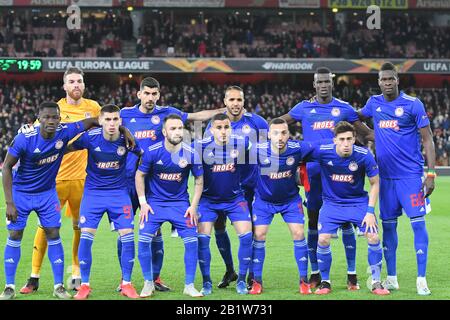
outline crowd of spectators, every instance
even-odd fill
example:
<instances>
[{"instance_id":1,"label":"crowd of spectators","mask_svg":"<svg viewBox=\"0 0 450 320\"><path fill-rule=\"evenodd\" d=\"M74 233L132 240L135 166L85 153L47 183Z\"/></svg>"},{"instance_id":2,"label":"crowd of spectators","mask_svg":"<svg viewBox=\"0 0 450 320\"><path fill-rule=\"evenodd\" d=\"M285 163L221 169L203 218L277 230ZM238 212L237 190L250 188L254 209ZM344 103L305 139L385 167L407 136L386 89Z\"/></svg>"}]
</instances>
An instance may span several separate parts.
<instances>
[{"instance_id":1,"label":"crowd of spectators","mask_svg":"<svg viewBox=\"0 0 450 320\"><path fill-rule=\"evenodd\" d=\"M51 13L39 13L21 14L11 11L0 15L0 56L67 57L81 57L85 56L92 57L108 57L121 56L121 40L131 40L133 24L129 15L105 11L101 16L92 14L81 19L80 29L67 29L67 23L68 17L65 12L55 10Z\"/></svg>"},{"instance_id":2,"label":"crowd of spectators","mask_svg":"<svg viewBox=\"0 0 450 320\"><path fill-rule=\"evenodd\" d=\"M147 16L136 45L136 53L138 57L166 56L191 57L237 57L322 58L338 57L351 58L450 58L450 25L443 27L435 27L429 17L411 13L403 14L396 13L384 16L382 29L369 30L365 23L366 17L360 14L356 16L348 15L345 23L341 23L332 14L328 16L326 25L321 23L322 18L317 15L311 16L300 16L295 19L290 15L278 16L275 12L272 16L254 14L250 15L230 13L224 16L205 15L194 17L186 15L174 17L170 15Z\"/></svg>"},{"instance_id":3,"label":"crowd of spectators","mask_svg":"<svg viewBox=\"0 0 450 320\"><path fill-rule=\"evenodd\" d=\"M0 87L0 163L3 162L9 144L20 126L25 123L32 123L36 117L36 108L42 101L49 100L57 101L66 95L59 84L53 84L13 85L4 83ZM245 92L245 108L249 111L257 113L269 121L274 118L286 113L296 104L302 100L311 98L313 94L312 90L301 89L287 84L261 83L255 85L242 85ZM450 101L448 87L439 89L410 89L406 92L421 99L424 103L431 121L431 127L435 141L437 160L437 165L449 165L450 143ZM186 112L192 112L223 107L223 94L227 85L216 85L209 83L200 83L195 85L183 85L161 86L161 92L160 105L172 105ZM101 104L113 103L122 107L128 107L139 103L136 94L139 89L137 84L133 82L126 82L115 88L104 85L98 86L91 85L87 86L84 96L96 100ZM335 86L334 96L350 102L357 109L362 107L369 96L378 92L378 90L367 85L349 86L342 82ZM298 126L292 126L291 131L294 138L301 139L302 137Z\"/></svg>"},{"instance_id":4,"label":"crowd of spectators","mask_svg":"<svg viewBox=\"0 0 450 320\"><path fill-rule=\"evenodd\" d=\"M450 25L438 27L429 13L415 12L388 12L383 15L382 25L380 29L369 30L366 25L367 17L363 11L353 15L350 11L345 19L337 19L335 14L327 13L324 20L323 12L318 12L313 15L286 13L280 16L276 10L272 14L256 11L245 13L206 11L200 14L178 11L153 13L153 11L145 11L141 25L135 26L140 30L137 39L133 38L133 23L130 12L121 10L97 12L87 12L83 16L80 30L67 30L67 13L54 9L53 11L37 12L29 11L20 13L10 11L0 15L0 56L99 57L121 57L124 40L136 40L135 52L137 57L228 57L240 58L244 57L311 58L416 58L439 59L450 58Z\"/></svg>"}]
</instances>

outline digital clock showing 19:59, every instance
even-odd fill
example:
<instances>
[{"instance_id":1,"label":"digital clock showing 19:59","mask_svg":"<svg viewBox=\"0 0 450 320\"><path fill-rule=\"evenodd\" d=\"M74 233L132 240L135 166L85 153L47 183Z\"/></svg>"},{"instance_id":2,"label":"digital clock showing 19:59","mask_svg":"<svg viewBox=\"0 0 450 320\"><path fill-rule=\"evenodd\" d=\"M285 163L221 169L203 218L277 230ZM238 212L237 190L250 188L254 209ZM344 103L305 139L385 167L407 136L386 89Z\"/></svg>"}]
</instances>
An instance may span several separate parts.
<instances>
[{"instance_id":1,"label":"digital clock showing 19:59","mask_svg":"<svg viewBox=\"0 0 450 320\"><path fill-rule=\"evenodd\" d=\"M42 60L38 59L17 58L0 58L0 73L21 73L38 72L42 72Z\"/></svg>"}]
</instances>

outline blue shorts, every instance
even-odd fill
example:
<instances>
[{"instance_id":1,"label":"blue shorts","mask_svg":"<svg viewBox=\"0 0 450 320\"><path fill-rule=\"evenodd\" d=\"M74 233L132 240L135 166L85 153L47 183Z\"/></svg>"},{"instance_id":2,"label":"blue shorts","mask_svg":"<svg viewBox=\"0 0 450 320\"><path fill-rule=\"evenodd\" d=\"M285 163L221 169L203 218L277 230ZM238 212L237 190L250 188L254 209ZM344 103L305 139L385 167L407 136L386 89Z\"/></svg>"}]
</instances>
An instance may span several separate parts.
<instances>
[{"instance_id":1,"label":"blue shorts","mask_svg":"<svg viewBox=\"0 0 450 320\"><path fill-rule=\"evenodd\" d=\"M149 202L154 214L148 213L148 221L140 225L140 234L142 233L156 235L157 231L164 222L170 222L176 229L181 238L190 237L197 237L197 226L191 225L189 217L184 217L186 211L190 205L188 202L174 202L170 205L161 203Z\"/></svg>"},{"instance_id":2,"label":"blue shorts","mask_svg":"<svg viewBox=\"0 0 450 320\"><path fill-rule=\"evenodd\" d=\"M306 198L306 205L309 210L319 211L323 203L322 198L322 185L320 169L320 165L317 163L307 163L307 170L308 178L310 186L310 192L305 192Z\"/></svg>"},{"instance_id":3,"label":"blue shorts","mask_svg":"<svg viewBox=\"0 0 450 320\"><path fill-rule=\"evenodd\" d=\"M251 218L249 209L247 203L243 197L240 197L230 202L214 203L204 198L200 200L198 212L200 217L198 222L215 222L220 214L227 215L231 222L240 221L247 221L251 222Z\"/></svg>"},{"instance_id":4,"label":"blue shorts","mask_svg":"<svg viewBox=\"0 0 450 320\"><path fill-rule=\"evenodd\" d=\"M44 228L60 228L61 224L61 212L60 203L57 195L56 188L54 189L38 193L32 193L16 191L13 187L12 194L13 200L17 210L18 214L16 222L6 221L8 231L9 230L21 230L25 229L28 217L32 211L36 212L38 216L40 225Z\"/></svg>"},{"instance_id":5,"label":"blue shorts","mask_svg":"<svg viewBox=\"0 0 450 320\"><path fill-rule=\"evenodd\" d=\"M116 230L125 229L134 229L134 218L130 199L127 193L123 191L119 192L112 192L108 190L101 192L96 192L85 190L80 207L80 217L79 228L88 228L97 229L105 211L108 215L108 218L111 224L113 224Z\"/></svg>"},{"instance_id":6,"label":"blue shorts","mask_svg":"<svg viewBox=\"0 0 450 320\"><path fill-rule=\"evenodd\" d=\"M351 206L344 206L334 203L324 202L322 208L320 209L318 221L318 230L319 234L335 234L338 228L345 224L349 222L357 225L361 232L365 232L365 225L364 228L361 224L364 218L367 213L367 208L368 204L359 205Z\"/></svg>"},{"instance_id":7,"label":"blue shorts","mask_svg":"<svg viewBox=\"0 0 450 320\"><path fill-rule=\"evenodd\" d=\"M253 225L270 225L272 221L275 214L280 213L286 223L291 223L304 224L304 214L302 205L302 201L301 197L296 199L285 204L275 204L256 198L253 205L253 211L252 215Z\"/></svg>"},{"instance_id":8,"label":"blue shorts","mask_svg":"<svg viewBox=\"0 0 450 320\"><path fill-rule=\"evenodd\" d=\"M423 216L427 213L427 210L432 210L426 205L430 203L428 199L424 199L424 195L421 189L422 187L422 179L418 178L397 180L385 179L380 178L380 192L379 196L380 206L380 219L385 220L395 219L400 216L401 216L403 211L409 218L413 218Z\"/></svg>"}]
</instances>

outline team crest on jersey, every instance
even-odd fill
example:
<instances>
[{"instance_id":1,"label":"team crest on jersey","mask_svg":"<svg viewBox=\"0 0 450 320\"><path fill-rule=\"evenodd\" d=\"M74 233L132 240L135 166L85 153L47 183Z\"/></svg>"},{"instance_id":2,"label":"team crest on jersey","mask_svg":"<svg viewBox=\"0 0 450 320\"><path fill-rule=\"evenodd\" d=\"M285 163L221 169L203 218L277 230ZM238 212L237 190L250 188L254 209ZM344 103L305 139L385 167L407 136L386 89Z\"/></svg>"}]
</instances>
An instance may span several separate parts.
<instances>
[{"instance_id":1,"label":"team crest on jersey","mask_svg":"<svg viewBox=\"0 0 450 320\"><path fill-rule=\"evenodd\" d=\"M334 117L338 117L340 114L340 109L338 108L333 108L331 112L331 113Z\"/></svg>"},{"instance_id":2,"label":"team crest on jersey","mask_svg":"<svg viewBox=\"0 0 450 320\"><path fill-rule=\"evenodd\" d=\"M188 162L185 158L183 158L179 160L178 164L180 168L185 168L187 166Z\"/></svg>"},{"instance_id":3,"label":"team crest on jersey","mask_svg":"<svg viewBox=\"0 0 450 320\"><path fill-rule=\"evenodd\" d=\"M350 171L354 171L353 172L358 170L358 164L356 162L352 161L352 163L351 161L348 167Z\"/></svg>"},{"instance_id":4,"label":"team crest on jersey","mask_svg":"<svg viewBox=\"0 0 450 320\"><path fill-rule=\"evenodd\" d=\"M322 228L322 224L320 223L319 222L317 226L318 230L319 232Z\"/></svg>"},{"instance_id":5,"label":"team crest on jersey","mask_svg":"<svg viewBox=\"0 0 450 320\"><path fill-rule=\"evenodd\" d=\"M286 164L290 166L294 164L295 160L294 157L288 157L286 161Z\"/></svg>"},{"instance_id":6,"label":"team crest on jersey","mask_svg":"<svg viewBox=\"0 0 450 320\"><path fill-rule=\"evenodd\" d=\"M144 229L144 225L145 227L144 223L141 223L139 226L140 231L141 230Z\"/></svg>"},{"instance_id":7,"label":"team crest on jersey","mask_svg":"<svg viewBox=\"0 0 450 320\"><path fill-rule=\"evenodd\" d=\"M239 153L240 152L236 149L234 149L230 151L230 157L233 158L233 159L238 157Z\"/></svg>"},{"instance_id":8,"label":"team crest on jersey","mask_svg":"<svg viewBox=\"0 0 450 320\"><path fill-rule=\"evenodd\" d=\"M156 125L160 123L160 119L159 116L155 115L153 117L152 115L151 122Z\"/></svg>"},{"instance_id":9,"label":"team crest on jersey","mask_svg":"<svg viewBox=\"0 0 450 320\"><path fill-rule=\"evenodd\" d=\"M251 129L249 125L247 124L245 124L242 128L242 132L246 134L250 133Z\"/></svg>"},{"instance_id":10,"label":"team crest on jersey","mask_svg":"<svg viewBox=\"0 0 450 320\"><path fill-rule=\"evenodd\" d=\"M86 220L85 216L81 216L80 219L80 223L84 224L86 221Z\"/></svg>"},{"instance_id":11,"label":"team crest on jersey","mask_svg":"<svg viewBox=\"0 0 450 320\"><path fill-rule=\"evenodd\" d=\"M120 145L117 149L117 153L119 156L123 156L126 152L126 151L125 147L121 146Z\"/></svg>"},{"instance_id":12,"label":"team crest on jersey","mask_svg":"<svg viewBox=\"0 0 450 320\"><path fill-rule=\"evenodd\" d=\"M85 118L89 118L92 117L91 113L89 112L85 112Z\"/></svg>"},{"instance_id":13,"label":"team crest on jersey","mask_svg":"<svg viewBox=\"0 0 450 320\"><path fill-rule=\"evenodd\" d=\"M62 140L58 140L55 144L55 148L59 150L60 149L63 147L64 143Z\"/></svg>"},{"instance_id":14,"label":"team crest on jersey","mask_svg":"<svg viewBox=\"0 0 450 320\"><path fill-rule=\"evenodd\" d=\"M257 218L256 214L253 214L252 219L254 223L257 219Z\"/></svg>"},{"instance_id":15,"label":"team crest on jersey","mask_svg":"<svg viewBox=\"0 0 450 320\"><path fill-rule=\"evenodd\" d=\"M395 109L395 114L397 117L401 117L404 113L404 109L401 107L399 107Z\"/></svg>"}]
</instances>

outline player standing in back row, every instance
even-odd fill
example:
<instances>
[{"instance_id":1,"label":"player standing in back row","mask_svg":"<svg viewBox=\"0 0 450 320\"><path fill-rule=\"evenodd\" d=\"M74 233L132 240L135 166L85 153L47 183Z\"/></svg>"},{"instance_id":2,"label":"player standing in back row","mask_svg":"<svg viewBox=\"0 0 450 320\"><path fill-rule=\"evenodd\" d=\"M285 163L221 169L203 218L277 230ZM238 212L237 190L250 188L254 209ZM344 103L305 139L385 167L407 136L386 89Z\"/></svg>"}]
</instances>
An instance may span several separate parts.
<instances>
[{"instance_id":1,"label":"player standing in back row","mask_svg":"<svg viewBox=\"0 0 450 320\"><path fill-rule=\"evenodd\" d=\"M81 280L78 257L78 250L81 232L79 228L79 212L81 200L83 192L86 174L85 170L87 162L87 152L83 150L64 155L56 180L56 187L61 207L63 209L67 202L66 216L71 217L73 229L72 256L72 276L68 289L76 289L81 285ZM57 102L60 109L62 123L70 123L92 117L98 117L100 114L100 106L96 101L83 98L85 87L83 71L75 67L67 69L63 77L64 86L63 87L66 93L66 97L61 99ZM40 225L36 232L33 245L32 264L32 270L31 275L24 287L19 292L25 294L31 293L37 290L39 286L39 280L42 263L47 247L47 240L43 229Z\"/></svg>"},{"instance_id":2,"label":"player standing in back row","mask_svg":"<svg viewBox=\"0 0 450 320\"><path fill-rule=\"evenodd\" d=\"M364 108L359 111L360 116L364 118L373 118L375 135L376 154L380 175L380 218L382 219L384 256L387 264L387 279L384 286L390 290L399 289L396 270L396 251L398 243L397 228L397 218L402 215L402 209L410 219L414 235L414 240L418 269L416 285L418 294L423 295L431 294L426 281L426 271L428 247L428 236L424 217L427 212L426 199L434 190L435 168L435 150L429 120L422 102L418 99L398 91L399 79L395 66L390 62L383 64L379 73L378 81L382 94L370 97ZM428 172L424 181L424 161L421 151L421 141L422 139L428 167Z\"/></svg>"},{"instance_id":3,"label":"player standing in back row","mask_svg":"<svg viewBox=\"0 0 450 320\"><path fill-rule=\"evenodd\" d=\"M303 101L299 103L290 110L288 114L280 116L290 124L296 121L301 123L303 130L303 135L304 141L312 142L324 139L331 139L334 137L333 130L339 121L346 121L353 124L364 141L370 133L370 129L358 119L358 114L349 103L336 98L332 96L333 84L333 75L328 68L318 68L314 75L313 87L315 88L316 94L312 99ZM311 275L309 280L311 288L315 288L321 281L317 259L317 251L318 233L317 226L319 211L322 205L322 185L320 173L320 165L316 163L307 163L307 169L308 177L311 188L310 192L306 192L308 220L308 248L311 265ZM348 290L354 290L359 289L356 273L356 241L352 224L346 224L342 226L342 239L345 249L348 267L347 271L348 275Z\"/></svg>"},{"instance_id":4,"label":"player standing in back row","mask_svg":"<svg viewBox=\"0 0 450 320\"><path fill-rule=\"evenodd\" d=\"M224 111L221 109L209 110L205 110L194 113L186 113L170 106L161 106L157 104L161 94L160 89L160 84L155 78L147 77L140 82L140 89L137 94L140 103L132 107L122 109L120 113L123 125L130 130L142 149L146 150L151 146L159 142L164 141L164 137L162 131L164 119L171 114L177 114L182 118L183 124L187 121L206 121L218 113ZM164 254L164 246L162 234L159 230L157 234L153 239L151 244L154 285L157 291L168 291L171 289L160 279L160 272L162 267ZM127 177L128 192L131 199L134 213L140 208L135 186L135 176L137 165L138 157L131 153L127 157L126 175ZM120 235L118 238L118 256L120 261L122 245Z\"/></svg>"}]
</instances>

